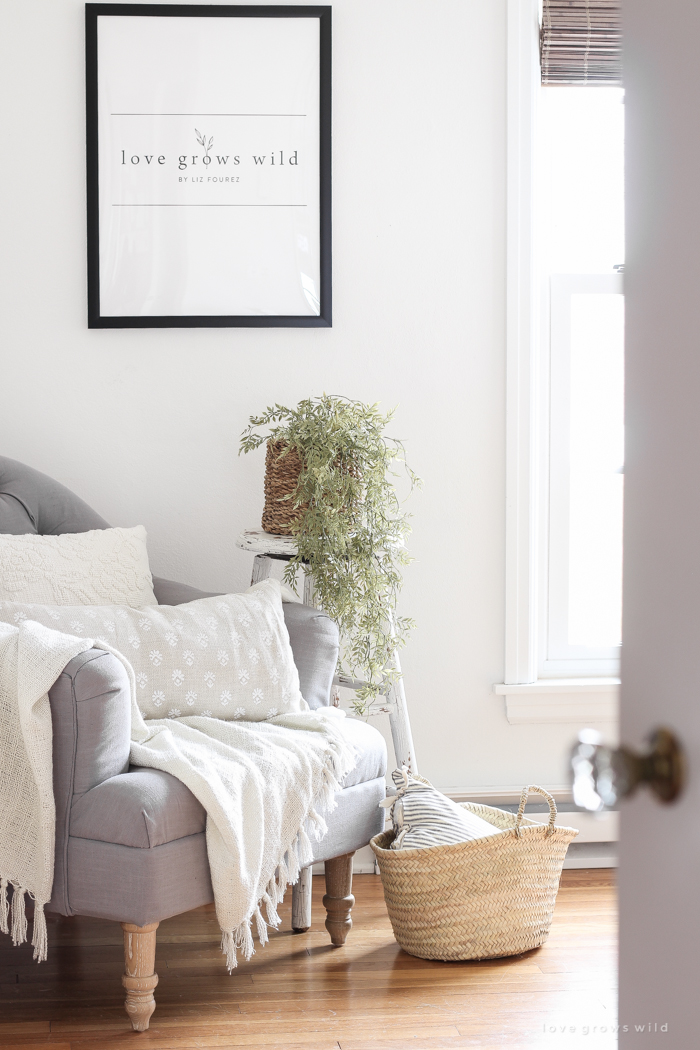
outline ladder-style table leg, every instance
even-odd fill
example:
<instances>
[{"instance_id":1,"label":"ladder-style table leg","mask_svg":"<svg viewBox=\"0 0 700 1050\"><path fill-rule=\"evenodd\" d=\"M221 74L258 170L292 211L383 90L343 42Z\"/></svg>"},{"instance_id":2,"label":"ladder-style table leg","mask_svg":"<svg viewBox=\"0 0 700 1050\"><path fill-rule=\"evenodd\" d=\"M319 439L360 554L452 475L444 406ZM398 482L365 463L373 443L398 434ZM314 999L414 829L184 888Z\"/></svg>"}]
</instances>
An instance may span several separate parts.
<instances>
[{"instance_id":1,"label":"ladder-style table leg","mask_svg":"<svg viewBox=\"0 0 700 1050\"><path fill-rule=\"evenodd\" d=\"M411 728L406 699L403 678L399 678L397 682L393 683L388 692L391 703L389 715L390 725L396 758L398 767L405 766L410 772L418 773ZM393 658L396 670L400 673L400 660L396 651Z\"/></svg>"},{"instance_id":2,"label":"ladder-style table leg","mask_svg":"<svg viewBox=\"0 0 700 1050\"><path fill-rule=\"evenodd\" d=\"M295 933L305 932L311 927L312 905L312 866L301 869L298 881L292 888L292 928Z\"/></svg>"},{"instance_id":3,"label":"ladder-style table leg","mask_svg":"<svg viewBox=\"0 0 700 1050\"><path fill-rule=\"evenodd\" d=\"M259 554L254 557L251 581L251 586L255 584L263 581L269 578L271 570L272 559L264 555Z\"/></svg>"}]
</instances>

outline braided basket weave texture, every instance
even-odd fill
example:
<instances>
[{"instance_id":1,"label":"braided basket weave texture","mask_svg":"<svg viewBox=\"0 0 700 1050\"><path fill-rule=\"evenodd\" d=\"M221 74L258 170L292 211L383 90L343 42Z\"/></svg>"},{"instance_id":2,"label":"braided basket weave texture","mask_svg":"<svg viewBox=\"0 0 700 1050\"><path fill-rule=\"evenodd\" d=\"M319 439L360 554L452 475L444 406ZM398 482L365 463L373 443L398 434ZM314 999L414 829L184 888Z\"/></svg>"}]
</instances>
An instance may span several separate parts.
<instances>
[{"instance_id":1,"label":"braided basket weave texture","mask_svg":"<svg viewBox=\"0 0 700 1050\"><path fill-rule=\"evenodd\" d=\"M293 496L296 490L300 473L302 468L302 463L295 448L282 455L288 447L284 440L271 441L267 442L266 457L266 466L264 486L265 502L262 518L262 527L264 531L277 535L292 535L292 523L297 520L306 508L306 505L295 509ZM286 495L293 498L285 500Z\"/></svg>"},{"instance_id":2,"label":"braided basket weave texture","mask_svg":"<svg viewBox=\"0 0 700 1050\"><path fill-rule=\"evenodd\" d=\"M551 816L548 827L523 817L524 800L518 815L480 804L464 803L464 807L495 826L493 836L457 844L419 849L389 850L393 829L375 836L370 843L380 869L386 904L397 942L408 953L422 958L445 961L494 958L518 954L542 945L549 933L563 862L569 845L578 833L575 829L555 826L556 809L553 798L534 785L522 793L525 800L528 790L537 790L549 799Z\"/></svg>"}]
</instances>

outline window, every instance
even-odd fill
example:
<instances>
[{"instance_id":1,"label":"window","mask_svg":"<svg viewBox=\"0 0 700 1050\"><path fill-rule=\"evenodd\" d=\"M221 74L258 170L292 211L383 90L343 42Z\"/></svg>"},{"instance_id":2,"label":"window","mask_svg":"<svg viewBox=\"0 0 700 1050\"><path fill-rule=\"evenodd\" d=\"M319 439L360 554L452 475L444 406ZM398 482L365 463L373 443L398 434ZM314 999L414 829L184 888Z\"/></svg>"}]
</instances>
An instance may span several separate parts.
<instances>
[{"instance_id":1,"label":"window","mask_svg":"<svg viewBox=\"0 0 700 1050\"><path fill-rule=\"evenodd\" d=\"M545 592L546 620L539 672L542 677L617 674L621 636L623 432L623 372L624 307L620 275L554 274L550 278L550 317L549 336L550 384L548 500L548 553Z\"/></svg>"},{"instance_id":2,"label":"window","mask_svg":"<svg viewBox=\"0 0 700 1050\"><path fill-rule=\"evenodd\" d=\"M542 360L548 371L549 415L542 440L546 453L545 519L540 526L548 547L541 564L541 615L538 676L544 677L617 674L621 630L624 304L620 271L624 258L623 90L617 87L540 87L536 181L540 196L538 234L541 282L543 286Z\"/></svg>"},{"instance_id":3,"label":"window","mask_svg":"<svg viewBox=\"0 0 700 1050\"><path fill-rule=\"evenodd\" d=\"M615 716L620 643L624 305L621 273L623 261L623 90L618 86L592 85L584 25L573 83L587 86L567 86L558 66L556 86L540 86L538 0L508 0L508 158L506 658L505 684L494 687L505 699L510 722L611 722ZM544 0L547 13L566 18L572 16L572 5ZM608 26L603 35L603 66L610 61ZM619 18L615 0L604 0L609 19ZM573 5L590 15L588 0ZM565 58L570 38L564 34L562 54ZM614 81L604 70L597 75Z\"/></svg>"}]
</instances>

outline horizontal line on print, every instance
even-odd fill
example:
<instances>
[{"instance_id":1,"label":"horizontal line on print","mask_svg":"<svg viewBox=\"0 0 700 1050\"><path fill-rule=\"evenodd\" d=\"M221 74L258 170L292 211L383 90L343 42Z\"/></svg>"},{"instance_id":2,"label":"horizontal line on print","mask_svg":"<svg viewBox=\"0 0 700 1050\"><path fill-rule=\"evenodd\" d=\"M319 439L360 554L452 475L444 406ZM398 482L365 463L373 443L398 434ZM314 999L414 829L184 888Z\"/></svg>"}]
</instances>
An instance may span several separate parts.
<instances>
[{"instance_id":1,"label":"horizontal line on print","mask_svg":"<svg viewBox=\"0 0 700 1050\"><path fill-rule=\"evenodd\" d=\"M212 207L262 207L288 207L292 208L297 207L307 207L307 204L217 204L196 203L186 204L154 203L156 204L112 204L112 207Z\"/></svg>"},{"instance_id":2,"label":"horizontal line on print","mask_svg":"<svg viewBox=\"0 0 700 1050\"><path fill-rule=\"evenodd\" d=\"M155 116L162 117L174 116L177 117L198 117L202 116L209 117L306 117L308 114L268 113L126 113L117 112L109 114L112 116L121 117Z\"/></svg>"}]
</instances>

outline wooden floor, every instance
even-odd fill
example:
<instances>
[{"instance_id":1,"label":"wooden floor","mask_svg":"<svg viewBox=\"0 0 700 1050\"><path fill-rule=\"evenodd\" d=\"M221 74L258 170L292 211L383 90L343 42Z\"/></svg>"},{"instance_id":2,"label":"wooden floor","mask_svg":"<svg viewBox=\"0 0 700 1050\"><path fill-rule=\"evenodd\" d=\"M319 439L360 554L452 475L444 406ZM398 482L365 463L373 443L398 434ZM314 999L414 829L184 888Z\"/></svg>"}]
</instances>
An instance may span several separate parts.
<instances>
[{"instance_id":1,"label":"wooden floor","mask_svg":"<svg viewBox=\"0 0 700 1050\"><path fill-rule=\"evenodd\" d=\"M355 876L354 926L345 948L331 949L323 924L323 878L314 877L314 925L308 934L293 935L290 930L290 899L282 908L284 927L252 960L227 976L218 947L219 935L212 905L164 922L158 932L156 1009L148 1033L134 1034L123 1011L121 931L117 924L90 919L49 917L49 961L39 966L31 962L31 948L13 948L8 937L0 935L0 1045L25 1050L51 1043L51 1050L82 1050L253 1047L322 1050L390 1050L469 1047L494 1048L615 1047L616 1040L609 1030L616 1020L616 904L613 872L607 869L564 872L551 935L544 947L520 957L481 963L430 963L404 954L395 943L383 901L380 878L370 875Z\"/></svg>"}]
</instances>

